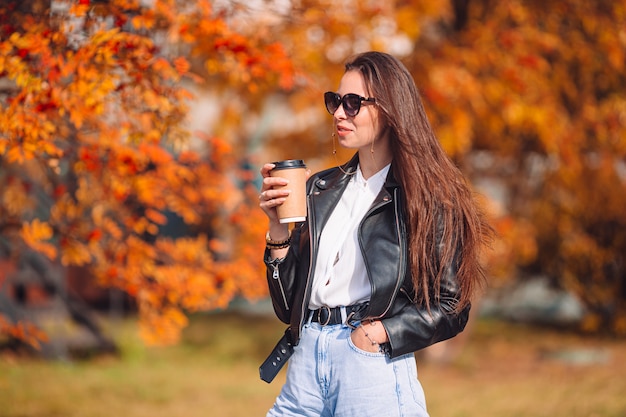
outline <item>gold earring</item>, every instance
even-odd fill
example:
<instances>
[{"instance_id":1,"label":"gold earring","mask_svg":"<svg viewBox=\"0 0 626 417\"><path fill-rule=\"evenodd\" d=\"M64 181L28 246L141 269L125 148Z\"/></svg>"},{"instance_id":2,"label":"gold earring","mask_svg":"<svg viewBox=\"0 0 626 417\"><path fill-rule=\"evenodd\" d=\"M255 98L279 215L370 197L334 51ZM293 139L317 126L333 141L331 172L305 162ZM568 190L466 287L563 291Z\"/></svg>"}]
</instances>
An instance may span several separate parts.
<instances>
[{"instance_id":1,"label":"gold earring","mask_svg":"<svg viewBox=\"0 0 626 417\"><path fill-rule=\"evenodd\" d=\"M332 152L337 166L340 170L340 171L346 175L352 175L356 174L356 170L353 172L346 172L339 163L338 159L336 154L337 154L335 141L336 137L335 133L333 131L332 135L333 152Z\"/></svg>"}]
</instances>

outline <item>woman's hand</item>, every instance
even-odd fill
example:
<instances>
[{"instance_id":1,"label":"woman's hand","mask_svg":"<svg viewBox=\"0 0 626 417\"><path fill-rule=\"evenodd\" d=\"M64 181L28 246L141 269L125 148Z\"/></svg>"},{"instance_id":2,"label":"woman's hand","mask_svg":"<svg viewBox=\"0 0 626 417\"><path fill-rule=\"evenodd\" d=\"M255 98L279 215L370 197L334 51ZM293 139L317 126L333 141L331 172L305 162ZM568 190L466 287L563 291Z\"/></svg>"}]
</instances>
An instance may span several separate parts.
<instances>
[{"instance_id":1,"label":"woman's hand","mask_svg":"<svg viewBox=\"0 0 626 417\"><path fill-rule=\"evenodd\" d=\"M350 336L355 347L367 352L379 352L379 344L385 343L389 341L386 331L380 321L364 321L354 330L352 332Z\"/></svg>"},{"instance_id":2,"label":"woman's hand","mask_svg":"<svg viewBox=\"0 0 626 417\"><path fill-rule=\"evenodd\" d=\"M276 208L285 202L286 198L291 192L287 189L274 189L274 187L280 186L284 186L288 184L288 180L281 177L273 177L268 174L274 168L274 164L268 163L261 168L260 172L263 178L262 188L259 197L260 202L259 205L269 219L269 233L272 240L280 241L287 239L289 232L287 224L280 224Z\"/></svg>"},{"instance_id":3,"label":"woman's hand","mask_svg":"<svg viewBox=\"0 0 626 417\"><path fill-rule=\"evenodd\" d=\"M274 168L274 164L269 163L262 166L260 171L263 178L262 188L259 197L260 203L260 207L268 217L271 222L279 223L276 207L284 203L286 198L290 194L290 190L284 189L277 190L273 187L280 186L284 186L288 184L288 180L281 177L273 177L268 174Z\"/></svg>"}]
</instances>

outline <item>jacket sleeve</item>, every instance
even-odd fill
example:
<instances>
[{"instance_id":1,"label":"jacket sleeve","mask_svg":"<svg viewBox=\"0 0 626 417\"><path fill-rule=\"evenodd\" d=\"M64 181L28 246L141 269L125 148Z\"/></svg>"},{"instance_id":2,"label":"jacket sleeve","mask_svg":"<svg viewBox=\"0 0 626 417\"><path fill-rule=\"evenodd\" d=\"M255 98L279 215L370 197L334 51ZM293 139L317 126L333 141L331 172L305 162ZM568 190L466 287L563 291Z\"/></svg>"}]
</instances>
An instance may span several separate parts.
<instances>
[{"instance_id":1,"label":"jacket sleeve","mask_svg":"<svg viewBox=\"0 0 626 417\"><path fill-rule=\"evenodd\" d=\"M425 306L416 304L407 297L401 308L396 314L381 320L388 334L390 346L390 357L396 357L422 349L436 343L453 337L464 330L469 318L470 304L459 312L455 311L460 293L455 268L450 268L441 281L438 297L432 297L429 311Z\"/></svg>"},{"instance_id":2,"label":"jacket sleeve","mask_svg":"<svg viewBox=\"0 0 626 417\"><path fill-rule=\"evenodd\" d=\"M266 265L266 274L270 296L275 313L282 322L289 324L296 286L296 272L298 261L298 253L297 248L300 241L302 226L292 229L292 243L287 254L284 258L274 259L271 258L270 250L266 249L264 255L264 261Z\"/></svg>"}]
</instances>

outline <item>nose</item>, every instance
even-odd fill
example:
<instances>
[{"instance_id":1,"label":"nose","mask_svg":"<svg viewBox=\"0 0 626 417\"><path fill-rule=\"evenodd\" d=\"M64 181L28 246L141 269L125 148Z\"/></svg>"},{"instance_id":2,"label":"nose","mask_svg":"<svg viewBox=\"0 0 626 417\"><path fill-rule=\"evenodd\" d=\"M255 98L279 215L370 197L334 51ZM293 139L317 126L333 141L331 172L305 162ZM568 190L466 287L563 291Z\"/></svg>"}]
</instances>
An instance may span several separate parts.
<instances>
[{"instance_id":1,"label":"nose","mask_svg":"<svg viewBox=\"0 0 626 417\"><path fill-rule=\"evenodd\" d=\"M334 112L333 117L337 120L343 120L347 118L345 111L343 107L343 103L342 105L341 102L336 111Z\"/></svg>"}]
</instances>

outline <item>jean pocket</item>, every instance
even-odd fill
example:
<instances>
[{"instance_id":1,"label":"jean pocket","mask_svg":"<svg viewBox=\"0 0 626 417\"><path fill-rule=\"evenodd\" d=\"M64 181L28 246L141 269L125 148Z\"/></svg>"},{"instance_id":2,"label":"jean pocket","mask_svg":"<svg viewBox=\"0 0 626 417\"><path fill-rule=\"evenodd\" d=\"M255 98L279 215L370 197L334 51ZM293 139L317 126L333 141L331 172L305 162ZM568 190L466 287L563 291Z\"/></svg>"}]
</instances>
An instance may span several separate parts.
<instances>
[{"instance_id":1,"label":"jean pocket","mask_svg":"<svg viewBox=\"0 0 626 417\"><path fill-rule=\"evenodd\" d=\"M363 356L372 357L387 357L384 353L379 351L375 352L367 351L356 346L353 341L352 338L352 333L357 330L353 330L350 334L351 335L347 338L350 349L355 352Z\"/></svg>"}]
</instances>

